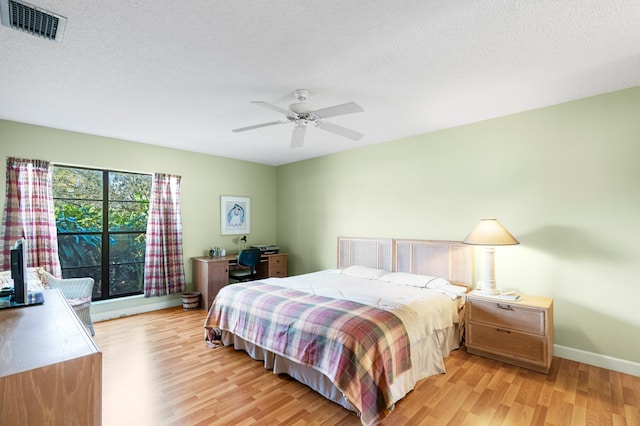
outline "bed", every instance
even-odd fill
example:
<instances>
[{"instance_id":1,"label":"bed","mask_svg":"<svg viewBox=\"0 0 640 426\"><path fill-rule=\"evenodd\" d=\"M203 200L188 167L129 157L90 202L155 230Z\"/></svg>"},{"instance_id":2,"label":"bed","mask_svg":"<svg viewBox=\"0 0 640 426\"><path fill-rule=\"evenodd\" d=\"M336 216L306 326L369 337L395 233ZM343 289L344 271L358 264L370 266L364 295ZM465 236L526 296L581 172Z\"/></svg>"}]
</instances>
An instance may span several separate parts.
<instances>
[{"instance_id":1,"label":"bed","mask_svg":"<svg viewBox=\"0 0 640 426\"><path fill-rule=\"evenodd\" d=\"M284 373L307 385L325 397L358 414L363 425L378 424L392 411L394 404L411 391L420 379L445 372L444 359L453 350L459 347L463 329L464 293L472 286L473 248L460 242L338 237L338 268L284 278L272 278L227 286L218 294L205 321L205 338L246 352L276 374Z\"/></svg>"}]
</instances>

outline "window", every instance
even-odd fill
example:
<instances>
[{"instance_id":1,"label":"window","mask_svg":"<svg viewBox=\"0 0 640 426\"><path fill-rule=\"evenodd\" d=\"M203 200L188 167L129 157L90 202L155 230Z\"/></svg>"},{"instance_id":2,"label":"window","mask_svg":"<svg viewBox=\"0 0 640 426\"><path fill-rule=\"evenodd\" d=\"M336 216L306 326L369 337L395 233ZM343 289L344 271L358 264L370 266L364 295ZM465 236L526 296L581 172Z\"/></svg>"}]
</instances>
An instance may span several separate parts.
<instances>
[{"instance_id":1,"label":"window","mask_svg":"<svg viewBox=\"0 0 640 426\"><path fill-rule=\"evenodd\" d=\"M143 293L146 231L152 175L82 168L55 165L53 173L53 191L60 261L64 278L83 277L89 276L95 278L93 300L101 300Z\"/></svg>"}]
</instances>

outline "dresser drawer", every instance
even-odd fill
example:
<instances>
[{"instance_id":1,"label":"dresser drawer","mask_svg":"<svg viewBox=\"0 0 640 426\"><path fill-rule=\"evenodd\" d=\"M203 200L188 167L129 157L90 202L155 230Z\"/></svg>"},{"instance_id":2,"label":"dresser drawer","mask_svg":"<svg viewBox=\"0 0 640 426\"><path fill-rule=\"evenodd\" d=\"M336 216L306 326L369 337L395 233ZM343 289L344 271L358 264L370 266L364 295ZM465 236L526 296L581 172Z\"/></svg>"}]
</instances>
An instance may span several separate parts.
<instances>
[{"instance_id":1,"label":"dresser drawer","mask_svg":"<svg viewBox=\"0 0 640 426\"><path fill-rule=\"evenodd\" d=\"M468 347L506 357L531 362L542 365L546 364L547 344L547 338L544 336L523 333L516 331L474 322L470 322L468 325L467 342Z\"/></svg>"},{"instance_id":2,"label":"dresser drawer","mask_svg":"<svg viewBox=\"0 0 640 426\"><path fill-rule=\"evenodd\" d=\"M526 306L522 306L515 303L477 300L473 300L468 306L469 312L469 321L511 330L542 335L546 334L545 312L539 309L533 309Z\"/></svg>"}]
</instances>

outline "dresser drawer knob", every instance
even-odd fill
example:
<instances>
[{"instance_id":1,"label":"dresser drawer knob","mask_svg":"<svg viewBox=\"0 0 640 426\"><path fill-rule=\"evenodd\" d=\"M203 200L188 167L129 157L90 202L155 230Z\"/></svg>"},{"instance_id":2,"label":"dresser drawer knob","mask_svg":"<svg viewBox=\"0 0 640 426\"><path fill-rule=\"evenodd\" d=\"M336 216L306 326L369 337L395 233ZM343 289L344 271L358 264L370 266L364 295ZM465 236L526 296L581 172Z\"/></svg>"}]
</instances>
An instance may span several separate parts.
<instances>
[{"instance_id":1,"label":"dresser drawer knob","mask_svg":"<svg viewBox=\"0 0 640 426\"><path fill-rule=\"evenodd\" d=\"M497 307L501 309L508 310L513 310L513 308L509 305L504 305L500 303L497 303Z\"/></svg>"},{"instance_id":2,"label":"dresser drawer knob","mask_svg":"<svg viewBox=\"0 0 640 426\"><path fill-rule=\"evenodd\" d=\"M512 332L510 330L506 330L498 328L496 328L496 331L499 332L503 332L509 334Z\"/></svg>"}]
</instances>

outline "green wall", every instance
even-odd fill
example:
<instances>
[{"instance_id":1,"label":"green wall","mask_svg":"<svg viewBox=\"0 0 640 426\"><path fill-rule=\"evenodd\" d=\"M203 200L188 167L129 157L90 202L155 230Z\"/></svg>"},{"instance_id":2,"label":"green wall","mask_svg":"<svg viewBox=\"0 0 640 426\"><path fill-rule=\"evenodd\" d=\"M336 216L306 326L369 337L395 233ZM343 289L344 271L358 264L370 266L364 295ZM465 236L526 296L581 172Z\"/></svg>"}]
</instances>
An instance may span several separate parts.
<instances>
[{"instance_id":1,"label":"green wall","mask_svg":"<svg viewBox=\"0 0 640 426\"><path fill-rule=\"evenodd\" d=\"M640 363L640 317L636 304L640 297L640 166L640 88L635 88L446 130L403 139L279 167L277 171L277 206L278 244L290 252L289 271L292 275L336 266L338 236L382 237L462 240L481 218L496 218L522 242L518 245L496 249L496 276L498 288L515 288L524 293L553 297L555 310L555 342L559 345ZM475 263L482 264L479 251Z\"/></svg>"},{"instance_id":2,"label":"green wall","mask_svg":"<svg viewBox=\"0 0 640 426\"><path fill-rule=\"evenodd\" d=\"M640 87L623 91L372 146L302 162L275 167L113 139L0 120L0 158L11 156L42 159L64 164L129 171L173 173L182 176L182 204L186 279L191 289L191 257L202 255L215 244L237 252L238 236L220 236L219 195L251 196L252 209L250 243L277 243L289 256L289 274L298 274L336 266L336 236L358 236L462 240L481 218L496 217L521 241L521 245L497 248L496 258L497 286L555 298L555 342L561 346L640 363L640 317L634 304L640 299L640 248L638 244L640 209L640 119ZM151 304L162 297L119 302L116 308L139 304ZM4 205L5 179L0 180L0 199Z\"/></svg>"},{"instance_id":3,"label":"green wall","mask_svg":"<svg viewBox=\"0 0 640 426\"><path fill-rule=\"evenodd\" d=\"M275 191L276 169L270 166L138 143L0 120L0 157L5 163L8 156L46 160L60 164L149 173L160 172L181 175L181 208L182 214L184 263L188 290L192 290L192 274L191 257L205 255L214 245L226 248L231 254L239 249L239 236L220 236L220 195L248 196L251 200L251 233L247 236L250 244L270 243L276 240L276 195ZM175 299L181 296L170 296L163 298L150 298L116 302L110 302L108 308L98 304L91 308L96 314L105 309L125 309L131 305L150 304ZM3 209L6 190L6 181L3 177L0 181L0 204Z\"/></svg>"}]
</instances>

